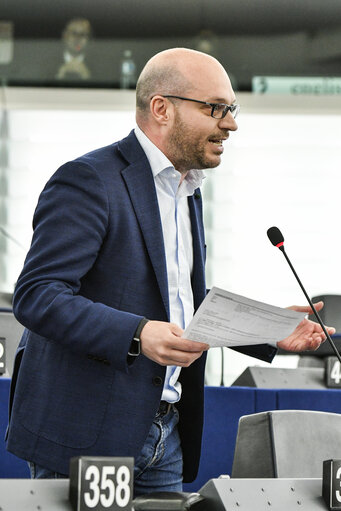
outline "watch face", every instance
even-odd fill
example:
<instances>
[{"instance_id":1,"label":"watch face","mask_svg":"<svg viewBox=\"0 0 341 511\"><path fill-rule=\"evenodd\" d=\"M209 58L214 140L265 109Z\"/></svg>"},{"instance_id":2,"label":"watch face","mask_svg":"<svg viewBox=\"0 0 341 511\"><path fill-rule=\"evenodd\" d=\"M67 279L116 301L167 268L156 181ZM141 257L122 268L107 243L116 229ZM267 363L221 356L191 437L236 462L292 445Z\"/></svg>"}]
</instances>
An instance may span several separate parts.
<instances>
[{"instance_id":1,"label":"watch face","mask_svg":"<svg viewBox=\"0 0 341 511\"><path fill-rule=\"evenodd\" d=\"M140 353L140 339L135 337L134 337L131 343L129 351L128 350L128 355L133 356L138 356Z\"/></svg>"},{"instance_id":2,"label":"watch face","mask_svg":"<svg viewBox=\"0 0 341 511\"><path fill-rule=\"evenodd\" d=\"M140 336L143 329L146 324L149 320L145 318L143 318L139 323L132 341L128 352L128 355L137 357L136 356L140 355L141 350L140 343Z\"/></svg>"}]
</instances>

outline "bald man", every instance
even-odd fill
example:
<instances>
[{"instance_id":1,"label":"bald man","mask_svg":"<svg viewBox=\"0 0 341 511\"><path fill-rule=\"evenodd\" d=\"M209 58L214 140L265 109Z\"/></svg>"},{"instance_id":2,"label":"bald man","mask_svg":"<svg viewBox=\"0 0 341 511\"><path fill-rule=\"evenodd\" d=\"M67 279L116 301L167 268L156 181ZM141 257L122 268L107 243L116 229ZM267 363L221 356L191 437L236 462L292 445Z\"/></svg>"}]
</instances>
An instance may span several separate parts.
<instances>
[{"instance_id":1,"label":"bald man","mask_svg":"<svg viewBox=\"0 0 341 511\"><path fill-rule=\"evenodd\" d=\"M204 177L203 169L218 167L229 135L237 129L236 118L239 108L226 71L213 57L192 50L177 48L158 53L145 65L137 84L136 128L125 138L109 146L96 150L60 167L44 188L35 211L33 240L15 291L13 312L26 329L18 349L11 393L11 416L8 433L8 450L30 462L32 477L64 477L68 475L70 457L84 455L111 456L133 456L135 460L134 495L157 491L181 491L182 482L195 480L199 463L203 416L204 371L207 345L182 338L184 330L205 296L205 247L200 186ZM305 319L289 337L278 344L283 348L296 351L317 348L323 339L320 326ZM266 345L239 350L271 362L276 350Z\"/></svg>"}]
</instances>

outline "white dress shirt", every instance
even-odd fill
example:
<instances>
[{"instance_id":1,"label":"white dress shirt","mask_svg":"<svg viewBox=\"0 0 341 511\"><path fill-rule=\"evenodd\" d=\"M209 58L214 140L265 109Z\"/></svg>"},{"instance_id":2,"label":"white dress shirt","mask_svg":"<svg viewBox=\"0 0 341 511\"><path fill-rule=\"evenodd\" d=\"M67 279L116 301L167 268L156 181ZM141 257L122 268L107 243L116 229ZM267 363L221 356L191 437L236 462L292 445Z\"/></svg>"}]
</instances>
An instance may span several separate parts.
<instances>
[{"instance_id":1,"label":"white dress shirt","mask_svg":"<svg viewBox=\"0 0 341 511\"><path fill-rule=\"evenodd\" d=\"M194 308L191 281L191 275L193 267L193 248L190 216L187 197L193 194L195 189L200 186L205 175L202 170L190 170L179 187L181 175L167 158L137 126L135 130L135 134L147 157L154 177L157 196L161 219L167 268L170 315L170 322L174 323L185 329L193 317ZM176 366L167 366L166 375L161 399L170 402L177 402L181 396L181 385L178 379L181 368Z\"/></svg>"}]
</instances>

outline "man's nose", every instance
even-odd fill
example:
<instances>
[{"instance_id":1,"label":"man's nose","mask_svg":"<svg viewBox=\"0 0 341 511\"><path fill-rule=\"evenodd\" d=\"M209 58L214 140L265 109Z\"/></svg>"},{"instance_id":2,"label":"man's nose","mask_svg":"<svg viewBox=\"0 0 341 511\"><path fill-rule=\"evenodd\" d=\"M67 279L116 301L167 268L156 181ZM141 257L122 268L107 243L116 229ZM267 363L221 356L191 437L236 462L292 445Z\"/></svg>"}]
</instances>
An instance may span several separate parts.
<instances>
[{"instance_id":1,"label":"man's nose","mask_svg":"<svg viewBox=\"0 0 341 511\"><path fill-rule=\"evenodd\" d=\"M220 119L218 124L219 128L232 131L236 131L238 128L236 121L232 115L231 112L228 112L224 118Z\"/></svg>"}]
</instances>

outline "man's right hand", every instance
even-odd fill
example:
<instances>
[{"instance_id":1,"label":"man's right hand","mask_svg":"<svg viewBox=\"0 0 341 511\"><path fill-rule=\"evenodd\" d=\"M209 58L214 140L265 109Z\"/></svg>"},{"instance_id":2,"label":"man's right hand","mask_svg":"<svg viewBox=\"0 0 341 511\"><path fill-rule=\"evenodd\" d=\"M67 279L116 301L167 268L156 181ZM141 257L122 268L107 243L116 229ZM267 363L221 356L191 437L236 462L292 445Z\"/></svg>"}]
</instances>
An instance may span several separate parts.
<instances>
[{"instance_id":1,"label":"man's right hand","mask_svg":"<svg viewBox=\"0 0 341 511\"><path fill-rule=\"evenodd\" d=\"M142 330L140 335L141 345L141 351L145 356L163 366L171 365L187 367L202 355L203 352L209 349L209 345L204 343L189 340L181 337L184 332L177 324L158 321L148 321Z\"/></svg>"}]
</instances>

